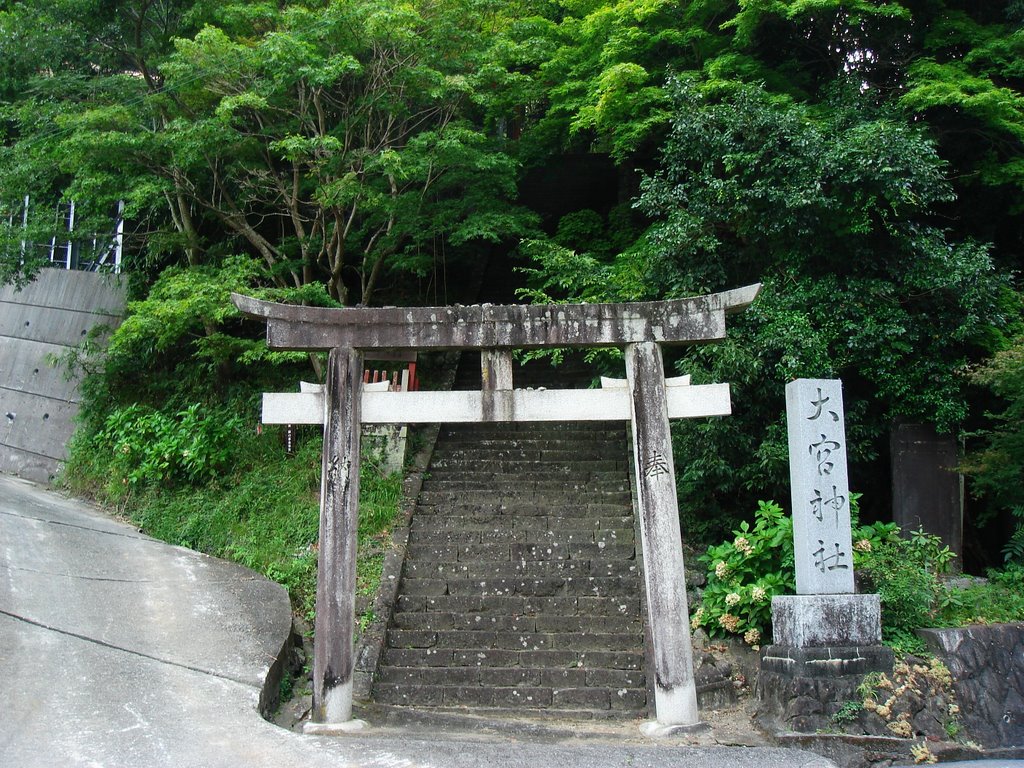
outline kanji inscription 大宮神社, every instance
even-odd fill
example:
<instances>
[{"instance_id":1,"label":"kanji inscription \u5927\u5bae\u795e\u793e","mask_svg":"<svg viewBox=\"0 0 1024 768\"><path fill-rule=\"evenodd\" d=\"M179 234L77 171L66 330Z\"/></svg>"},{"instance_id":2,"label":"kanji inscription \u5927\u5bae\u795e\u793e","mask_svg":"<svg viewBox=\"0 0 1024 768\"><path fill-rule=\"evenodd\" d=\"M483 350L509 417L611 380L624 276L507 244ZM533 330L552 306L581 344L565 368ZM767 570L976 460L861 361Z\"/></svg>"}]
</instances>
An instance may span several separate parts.
<instances>
[{"instance_id":1,"label":"kanji inscription \u5927\u5bae\u795e\u793e","mask_svg":"<svg viewBox=\"0 0 1024 768\"><path fill-rule=\"evenodd\" d=\"M797 594L840 594L854 592L852 560L851 524L846 454L846 442L841 381L801 379L788 383L786 391Z\"/></svg>"}]
</instances>

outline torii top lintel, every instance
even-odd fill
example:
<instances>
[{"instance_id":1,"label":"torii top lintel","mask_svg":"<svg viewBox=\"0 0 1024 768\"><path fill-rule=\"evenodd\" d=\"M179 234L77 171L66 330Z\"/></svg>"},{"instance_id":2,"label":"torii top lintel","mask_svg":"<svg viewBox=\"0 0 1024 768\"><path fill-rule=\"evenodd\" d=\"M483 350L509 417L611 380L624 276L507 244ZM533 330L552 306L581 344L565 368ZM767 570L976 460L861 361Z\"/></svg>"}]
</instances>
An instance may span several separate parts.
<instances>
[{"instance_id":1,"label":"torii top lintel","mask_svg":"<svg viewBox=\"0 0 1024 768\"><path fill-rule=\"evenodd\" d=\"M267 321L268 347L275 349L300 350L322 350L340 347L359 349L533 349L547 347L589 347L620 346L631 343L690 344L725 338L725 315L745 308L754 300L761 286L756 284L728 291L690 298L652 302L608 304L490 305L431 307L361 307L327 308L280 304L232 294L234 305L246 315Z\"/></svg>"}]
</instances>

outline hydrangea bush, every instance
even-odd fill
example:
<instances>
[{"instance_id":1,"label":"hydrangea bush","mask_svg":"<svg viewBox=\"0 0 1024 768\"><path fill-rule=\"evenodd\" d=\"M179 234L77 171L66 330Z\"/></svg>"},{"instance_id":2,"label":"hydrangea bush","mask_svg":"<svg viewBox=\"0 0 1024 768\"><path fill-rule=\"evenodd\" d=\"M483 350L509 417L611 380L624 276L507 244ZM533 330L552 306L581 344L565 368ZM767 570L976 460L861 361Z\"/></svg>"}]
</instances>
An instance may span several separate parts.
<instances>
[{"instance_id":1,"label":"hydrangea bush","mask_svg":"<svg viewBox=\"0 0 1024 768\"><path fill-rule=\"evenodd\" d=\"M710 637L741 635L750 646L758 646L770 637L771 601L775 595L792 594L795 590L795 575L792 520L775 501L759 501L752 527L747 521L742 522L733 539L712 547L698 560L707 568L707 583L700 605L691 617L691 628L703 627ZM880 542L897 539L897 526L893 523L862 526L856 524L857 494L851 494L851 513L854 521L853 534L855 568L860 559L872 551Z\"/></svg>"}]
</instances>

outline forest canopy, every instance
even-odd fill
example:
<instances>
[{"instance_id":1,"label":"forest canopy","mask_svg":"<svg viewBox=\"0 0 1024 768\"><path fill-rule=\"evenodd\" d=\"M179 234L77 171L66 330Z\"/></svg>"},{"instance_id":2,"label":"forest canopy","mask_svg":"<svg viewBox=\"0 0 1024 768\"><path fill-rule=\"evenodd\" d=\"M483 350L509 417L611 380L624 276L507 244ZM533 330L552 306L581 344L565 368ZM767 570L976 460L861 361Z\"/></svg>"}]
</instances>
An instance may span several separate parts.
<instances>
[{"instance_id":1,"label":"forest canopy","mask_svg":"<svg viewBox=\"0 0 1024 768\"><path fill-rule=\"evenodd\" d=\"M867 511L885 515L888 431L900 420L932 422L943 433L972 437L970 467L991 513L1024 513L1001 477L1017 483L1024 460L1004 450L1020 441L1020 390L1022 227L1024 190L1024 2L897 0L514 0L319 0L229 3L194 0L0 0L0 281L26 280L47 261L45 250L23 247L55 237L54 207L76 200L80 231L103 232L120 203L129 222L127 267L134 279L134 317L114 340L94 424L112 407L188 400L180 388L199 386L202 398L226 400L259 361L292 364L262 351L223 302L229 290L263 291L283 300L330 304L445 303L448 274L468 274L486 257L519 259L524 300L656 300L764 282L762 297L735 323L727 343L688 352L673 363L699 381L730 381L737 406L731 419L677 425L680 499L696 529L726 530L759 498L785 498L784 383L798 376L843 378L847 393L854 478ZM581 156L609 169L593 194L550 202L523 181ZM163 315L159 344L142 344L140 335ZM165 381L134 382L139 368L158 373ZM198 363L211 377L179 375Z\"/></svg>"}]
</instances>

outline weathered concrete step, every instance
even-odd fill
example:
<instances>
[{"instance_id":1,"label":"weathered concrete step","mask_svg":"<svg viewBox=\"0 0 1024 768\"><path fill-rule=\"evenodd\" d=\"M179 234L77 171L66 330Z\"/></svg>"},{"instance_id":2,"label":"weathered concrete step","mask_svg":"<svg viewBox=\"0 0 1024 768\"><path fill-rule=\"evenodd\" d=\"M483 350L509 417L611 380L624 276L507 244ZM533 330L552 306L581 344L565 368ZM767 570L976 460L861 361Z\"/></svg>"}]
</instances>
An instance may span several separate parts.
<instances>
[{"instance_id":1,"label":"weathered concrete step","mask_svg":"<svg viewBox=\"0 0 1024 768\"><path fill-rule=\"evenodd\" d=\"M623 459L594 458L590 460L575 462L571 461L540 463L528 460L478 457L476 458L442 459L430 466L429 476L448 477L454 475L478 476L482 479L498 475L512 473L536 479L564 479L568 475L578 475L583 478L592 479L619 477L626 477L628 467Z\"/></svg>"},{"instance_id":2,"label":"weathered concrete step","mask_svg":"<svg viewBox=\"0 0 1024 768\"><path fill-rule=\"evenodd\" d=\"M479 579L504 578L546 578L554 576L576 578L594 576L602 577L637 576L640 568L635 560L625 559L612 561L572 560L479 561L466 563L447 563L432 561L406 561L403 577L410 579L421 578L436 579L462 578Z\"/></svg>"},{"instance_id":3,"label":"weathered concrete step","mask_svg":"<svg viewBox=\"0 0 1024 768\"><path fill-rule=\"evenodd\" d=\"M634 540L633 528L604 528L582 527L576 524L577 518L566 518L566 527L542 529L535 528L459 529L445 528L439 529L411 528L409 545L455 544L459 545L482 544L528 544L543 545L591 542L610 544L618 543L632 544Z\"/></svg>"},{"instance_id":4,"label":"weathered concrete step","mask_svg":"<svg viewBox=\"0 0 1024 768\"><path fill-rule=\"evenodd\" d=\"M636 549L628 543L619 545L579 544L561 545L556 543L551 545L522 544L504 545L470 545L463 550L454 553L445 545L420 545L407 560L411 565L433 567L452 576L466 571L466 566L503 567L510 571L515 565L525 573L532 570L537 573L571 575L578 571L593 571L593 575L610 575L599 571L609 571L612 567L593 569L591 563L595 561L615 562L628 573L611 575L625 575L638 573L631 566L635 564ZM405 571L407 577L416 578L416 570Z\"/></svg>"},{"instance_id":5,"label":"weathered concrete step","mask_svg":"<svg viewBox=\"0 0 1024 768\"><path fill-rule=\"evenodd\" d=\"M631 530L633 526L633 515L624 509L620 515L604 517L573 517L567 519L557 515L547 516L520 516L504 514L497 515L486 513L463 515L419 515L414 517L410 527L413 532L472 531L546 531L561 530L564 526L573 530Z\"/></svg>"},{"instance_id":6,"label":"weathered concrete step","mask_svg":"<svg viewBox=\"0 0 1024 768\"><path fill-rule=\"evenodd\" d=\"M636 641L642 638L643 627L638 617L618 616L595 616L573 615L568 616L536 615L501 616L494 614L476 614L445 612L396 612L393 618L393 630L428 631L436 632L454 630L491 631L526 633L544 633L557 632L630 634Z\"/></svg>"},{"instance_id":7,"label":"weathered concrete step","mask_svg":"<svg viewBox=\"0 0 1024 768\"><path fill-rule=\"evenodd\" d=\"M637 712L646 709L646 690L637 688L606 689L602 688L556 688L545 686L520 685L514 687L421 685L407 684L380 684L374 688L374 697L379 703L410 706L485 707L508 707L562 710L574 710L584 707L591 710L618 710L624 712Z\"/></svg>"},{"instance_id":8,"label":"weathered concrete step","mask_svg":"<svg viewBox=\"0 0 1024 768\"><path fill-rule=\"evenodd\" d=\"M643 635L640 631L619 633L603 632L559 632L483 630L409 630L391 629L388 634L388 646L399 649L438 649L516 650L521 651L562 650L601 652L639 652L643 644Z\"/></svg>"},{"instance_id":9,"label":"weathered concrete step","mask_svg":"<svg viewBox=\"0 0 1024 768\"><path fill-rule=\"evenodd\" d=\"M474 724L482 720L496 722L508 721L548 723L553 713L550 708L501 707L461 706L435 706L415 705L415 722L436 724L437 729L448 727L466 727L467 721ZM626 709L592 710L558 708L556 717L567 729L572 730L573 724L594 723L596 727L607 727L620 721L632 721L649 716L650 709L630 710ZM382 712L394 711L401 712L404 718L410 718L409 704L380 704ZM701 703L701 709L710 708ZM702 700L698 691L698 701Z\"/></svg>"},{"instance_id":10,"label":"weathered concrete step","mask_svg":"<svg viewBox=\"0 0 1024 768\"><path fill-rule=\"evenodd\" d=\"M502 499L489 504L477 501L463 504L449 501L445 503L425 505L421 503L417 505L415 513L419 517L439 519L453 517L472 516L477 518L490 517L494 519L507 518L573 518L579 521L572 525L581 528L590 527L589 520L598 517L627 516L629 508L624 505L601 502L590 502L586 500L572 504L565 502L558 503ZM524 523L522 527L536 528L537 526Z\"/></svg>"},{"instance_id":11,"label":"weathered concrete step","mask_svg":"<svg viewBox=\"0 0 1024 768\"><path fill-rule=\"evenodd\" d=\"M605 688L643 688L646 684L645 675L639 670L501 667L482 665L446 669L434 667L384 667L376 682L386 685L391 684L439 685L467 686L482 685L501 687L526 685L559 688Z\"/></svg>"},{"instance_id":12,"label":"weathered concrete step","mask_svg":"<svg viewBox=\"0 0 1024 768\"><path fill-rule=\"evenodd\" d=\"M569 469L557 472L518 470L502 471L450 470L445 470L438 472L428 472L423 479L426 484L457 482L456 487L462 487L467 483L474 483L486 489L505 486L516 487L515 483L519 482L528 487L537 487L555 489L559 487L597 487L612 486L616 490L626 490L629 486L629 479L625 470L612 472L576 472Z\"/></svg>"},{"instance_id":13,"label":"weathered concrete step","mask_svg":"<svg viewBox=\"0 0 1024 768\"><path fill-rule=\"evenodd\" d=\"M421 496L429 500L435 494L475 494L488 495L492 498L502 498L529 499L539 501L563 500L588 501L600 501L603 495L627 492L630 486L625 480L604 478L587 480L573 477L560 480L554 479L534 479L527 477L517 479L514 475L508 474L485 480L448 478L444 479L430 478L423 481Z\"/></svg>"},{"instance_id":14,"label":"weathered concrete step","mask_svg":"<svg viewBox=\"0 0 1024 768\"><path fill-rule=\"evenodd\" d=\"M520 615L552 615L565 616L579 614L590 616L627 616L635 618L640 616L641 607L639 595L612 597L576 596L523 596L509 595L489 596L467 595L413 595L403 594L398 598L397 611L441 611L505 616Z\"/></svg>"},{"instance_id":15,"label":"weathered concrete step","mask_svg":"<svg viewBox=\"0 0 1024 768\"><path fill-rule=\"evenodd\" d=\"M609 458L622 458L622 454L628 444L627 434L624 430L615 432L580 432L576 434L558 433L545 435L541 433L528 433L490 437L468 434L452 434L445 436L437 447L435 455L449 456L455 454L463 454L468 457L482 452L497 452L510 454L523 453L522 458L537 459L545 458L554 459L570 458L570 453L575 445L583 454L604 455Z\"/></svg>"},{"instance_id":16,"label":"weathered concrete step","mask_svg":"<svg viewBox=\"0 0 1024 768\"><path fill-rule=\"evenodd\" d=\"M580 596L613 597L626 596L637 593L638 583L636 577L574 577L465 579L447 578L428 579L404 578L401 589L405 595L478 595L482 597L508 595L535 596Z\"/></svg>"},{"instance_id":17,"label":"weathered concrete step","mask_svg":"<svg viewBox=\"0 0 1024 768\"><path fill-rule=\"evenodd\" d=\"M562 669L591 669L641 671L643 666L643 656L639 649L624 651L576 649L559 649L555 650L511 648L507 649L478 647L460 648L447 648L434 645L423 647L387 647L384 651L383 661L384 667L450 668L487 666Z\"/></svg>"},{"instance_id":18,"label":"weathered concrete step","mask_svg":"<svg viewBox=\"0 0 1024 768\"><path fill-rule=\"evenodd\" d=\"M500 492L479 490L451 491L423 491L418 499L419 506L458 505L464 508L468 505L478 505L480 509L488 508L497 509L520 503L525 507L542 505L580 503L580 492L586 492L585 503L588 510L595 504L614 504L625 506L631 504L631 495L628 490L611 490L587 489L586 484L564 484L557 490L544 491L540 496L537 488L504 489Z\"/></svg>"},{"instance_id":19,"label":"weathered concrete step","mask_svg":"<svg viewBox=\"0 0 1024 768\"><path fill-rule=\"evenodd\" d=\"M425 503L420 496L415 512L416 518L440 519L466 517L500 519L566 517L589 519L611 517L625 517L631 514L631 506L620 502L599 501L595 502L587 500L571 504L563 503L554 505L528 498L516 500L491 498L489 502L474 501L462 502L451 500L435 503Z\"/></svg>"},{"instance_id":20,"label":"weathered concrete step","mask_svg":"<svg viewBox=\"0 0 1024 768\"><path fill-rule=\"evenodd\" d=\"M471 436L483 439L517 439L521 436L536 440L539 436L573 434L583 432L589 434L596 432L615 433L626 436L626 426L616 421L542 421L536 422L518 421L492 424L466 424L450 425L441 429L441 436L446 440L453 437L467 439Z\"/></svg>"},{"instance_id":21,"label":"weathered concrete step","mask_svg":"<svg viewBox=\"0 0 1024 768\"><path fill-rule=\"evenodd\" d=\"M444 462L469 463L476 461L504 461L551 465L560 467L582 465L592 461L606 461L625 462L627 458L623 445L607 444L597 441L566 441L540 441L532 445L507 445L481 446L474 443L440 445L432 455L432 462L439 466Z\"/></svg>"},{"instance_id":22,"label":"weathered concrete step","mask_svg":"<svg viewBox=\"0 0 1024 768\"><path fill-rule=\"evenodd\" d=\"M464 563L481 561L562 560L570 559L587 560L601 558L632 558L635 554L635 544L631 541L609 540L598 541L579 541L565 540L542 544L532 543L425 544L409 544L406 555L407 560L441 563Z\"/></svg>"},{"instance_id":23,"label":"weathered concrete step","mask_svg":"<svg viewBox=\"0 0 1024 768\"><path fill-rule=\"evenodd\" d=\"M455 462L446 461L432 465L425 479L434 480L462 480L482 482L490 482L513 478L529 481L574 482L579 483L601 481L621 483L628 480L627 467L619 466L620 462L605 460L597 460L577 466L567 464L563 466L541 465L532 462L504 460L481 460L475 461L468 460Z\"/></svg>"}]
</instances>

